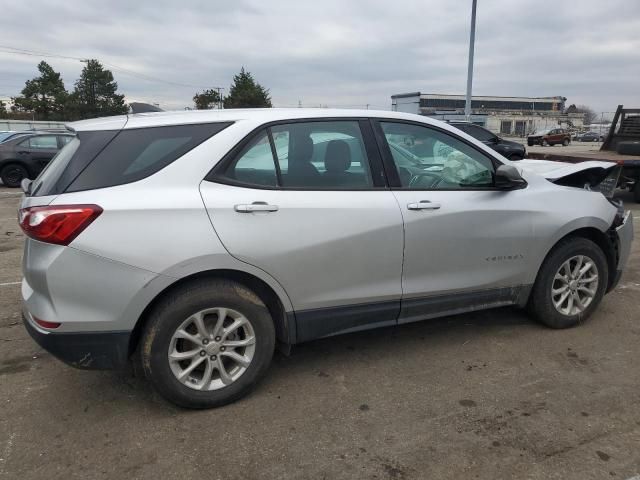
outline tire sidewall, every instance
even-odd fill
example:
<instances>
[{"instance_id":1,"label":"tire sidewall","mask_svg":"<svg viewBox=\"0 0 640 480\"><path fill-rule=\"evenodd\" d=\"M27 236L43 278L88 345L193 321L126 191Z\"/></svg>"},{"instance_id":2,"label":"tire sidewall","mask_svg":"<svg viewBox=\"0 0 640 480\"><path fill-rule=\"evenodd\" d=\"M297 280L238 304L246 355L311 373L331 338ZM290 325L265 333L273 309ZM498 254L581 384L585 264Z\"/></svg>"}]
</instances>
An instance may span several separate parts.
<instances>
[{"instance_id":1,"label":"tire sidewall","mask_svg":"<svg viewBox=\"0 0 640 480\"><path fill-rule=\"evenodd\" d=\"M608 270L606 258L601 249L593 242L584 238L573 238L566 241L556 247L549 255L541 268L530 300L536 316L541 322L553 328L568 328L580 324L590 316L600 303L605 293L608 282ZM554 306L551 293L554 276L564 262L577 255L585 255L593 260L598 271L598 285L596 294L588 307L581 313L571 316L561 314Z\"/></svg>"},{"instance_id":2,"label":"tire sidewall","mask_svg":"<svg viewBox=\"0 0 640 480\"><path fill-rule=\"evenodd\" d=\"M187 408L208 408L227 404L245 395L263 375L269 366L275 348L275 331L269 311L262 301L252 292L241 285L231 282L213 282L206 285L199 285L195 288L186 289L173 297L170 302L163 302L154 309L147 324L141 346L141 357L143 369L146 376L162 396L174 403ZM168 359L168 351L172 336L180 325L190 316L199 311L216 307L228 308L240 312L250 321L256 336L255 352L251 363L245 372L229 386L214 391L200 391L187 387L176 378L171 369Z\"/></svg>"}]
</instances>

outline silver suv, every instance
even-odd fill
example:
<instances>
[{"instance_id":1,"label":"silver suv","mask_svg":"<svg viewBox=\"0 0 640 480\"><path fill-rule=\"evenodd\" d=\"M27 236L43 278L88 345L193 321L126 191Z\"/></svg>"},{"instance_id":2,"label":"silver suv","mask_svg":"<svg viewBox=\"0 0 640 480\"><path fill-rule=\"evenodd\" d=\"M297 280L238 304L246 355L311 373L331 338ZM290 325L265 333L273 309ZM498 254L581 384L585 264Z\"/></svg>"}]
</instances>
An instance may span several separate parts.
<instances>
[{"instance_id":1,"label":"silver suv","mask_svg":"<svg viewBox=\"0 0 640 480\"><path fill-rule=\"evenodd\" d=\"M43 348L79 368L122 368L133 360L163 397L182 406L200 408L222 405L244 396L266 372L277 343L284 348L321 337L505 305L526 306L536 319L553 328L571 327L586 319L616 284L627 259L632 238L632 219L612 197L619 170L614 164L591 162L576 165L524 160L513 163L454 127L423 117L401 113L339 110L267 109L139 114L78 122L69 126L77 134L34 182L25 181L19 221L26 235L22 289L25 327Z\"/></svg>"}]
</instances>

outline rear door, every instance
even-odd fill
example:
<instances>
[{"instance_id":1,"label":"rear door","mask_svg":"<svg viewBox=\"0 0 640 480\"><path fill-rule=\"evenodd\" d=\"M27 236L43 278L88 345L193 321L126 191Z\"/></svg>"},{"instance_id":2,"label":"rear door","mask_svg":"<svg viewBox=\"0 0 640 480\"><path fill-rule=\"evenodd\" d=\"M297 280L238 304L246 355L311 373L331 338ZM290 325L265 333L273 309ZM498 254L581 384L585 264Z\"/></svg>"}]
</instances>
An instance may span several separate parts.
<instances>
[{"instance_id":1,"label":"rear door","mask_svg":"<svg viewBox=\"0 0 640 480\"><path fill-rule=\"evenodd\" d=\"M287 292L295 309L298 342L341 332L395 323L400 309L403 244L402 218L396 199L385 185L381 163L369 123L361 120L336 119L275 124L259 130L247 138L220 163L201 185L201 193L216 232L232 256L264 270L278 281Z\"/></svg>"}]
</instances>

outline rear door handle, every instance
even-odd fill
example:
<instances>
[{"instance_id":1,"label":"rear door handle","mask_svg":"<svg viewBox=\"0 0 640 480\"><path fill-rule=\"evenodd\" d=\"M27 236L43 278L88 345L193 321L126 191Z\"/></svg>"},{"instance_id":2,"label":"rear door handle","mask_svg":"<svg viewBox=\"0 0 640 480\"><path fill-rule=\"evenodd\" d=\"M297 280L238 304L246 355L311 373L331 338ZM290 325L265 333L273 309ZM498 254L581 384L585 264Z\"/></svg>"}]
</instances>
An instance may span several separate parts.
<instances>
[{"instance_id":1,"label":"rear door handle","mask_svg":"<svg viewBox=\"0 0 640 480\"><path fill-rule=\"evenodd\" d=\"M254 202L250 204L239 204L234 206L234 210L240 213L263 212L273 212L278 211L279 207L276 205L271 205L264 202Z\"/></svg>"},{"instance_id":2,"label":"rear door handle","mask_svg":"<svg viewBox=\"0 0 640 480\"><path fill-rule=\"evenodd\" d=\"M432 202L427 200L423 200L407 204L407 208L410 210L435 210L441 208L441 204L436 202Z\"/></svg>"}]
</instances>

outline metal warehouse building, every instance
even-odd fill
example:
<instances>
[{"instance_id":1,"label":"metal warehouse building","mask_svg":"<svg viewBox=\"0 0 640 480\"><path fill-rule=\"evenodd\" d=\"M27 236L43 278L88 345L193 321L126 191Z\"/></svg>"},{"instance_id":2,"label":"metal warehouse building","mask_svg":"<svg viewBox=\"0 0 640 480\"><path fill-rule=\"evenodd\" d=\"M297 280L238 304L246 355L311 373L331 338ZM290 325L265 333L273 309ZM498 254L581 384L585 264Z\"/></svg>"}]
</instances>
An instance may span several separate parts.
<instances>
[{"instance_id":1,"label":"metal warehouse building","mask_svg":"<svg viewBox=\"0 0 640 480\"><path fill-rule=\"evenodd\" d=\"M567 127L582 128L585 114L579 113L565 113L565 107L566 97L559 96L549 97L512 97L490 96L473 96L471 104L472 113L471 122L481 125L498 134L524 136L538 129L549 128L560 125ZM392 94L392 110L425 115L444 120L462 120L464 115L465 95L425 94L419 92Z\"/></svg>"}]
</instances>

